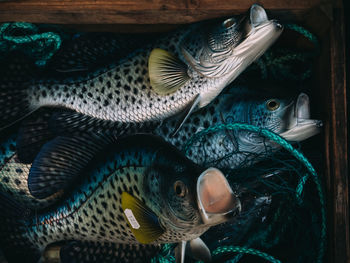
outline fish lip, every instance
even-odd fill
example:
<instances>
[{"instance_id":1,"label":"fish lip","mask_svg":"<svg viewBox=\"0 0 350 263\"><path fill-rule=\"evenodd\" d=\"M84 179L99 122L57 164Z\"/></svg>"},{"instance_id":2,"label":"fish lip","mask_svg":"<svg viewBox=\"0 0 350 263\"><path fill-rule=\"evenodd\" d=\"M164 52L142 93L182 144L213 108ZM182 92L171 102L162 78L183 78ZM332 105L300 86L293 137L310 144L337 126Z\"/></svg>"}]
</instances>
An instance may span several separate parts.
<instances>
[{"instance_id":1,"label":"fish lip","mask_svg":"<svg viewBox=\"0 0 350 263\"><path fill-rule=\"evenodd\" d=\"M297 98L294 109L292 118L288 127L288 128L285 132L278 134L287 140L292 141L296 141L296 142L304 140L313 136L320 133L323 124L321 120L310 119L310 101L308 95L304 93L300 93Z\"/></svg>"},{"instance_id":2,"label":"fish lip","mask_svg":"<svg viewBox=\"0 0 350 263\"><path fill-rule=\"evenodd\" d=\"M234 195L233 191L224 175L223 175L221 171L215 168L211 167L206 170L198 177L196 191L197 189L197 203L200 214L204 225L211 226L219 224L228 221L240 213L241 209L241 203L239 198L235 195ZM230 195L229 198L231 198L232 202L226 211L219 212L215 213L207 211L204 206L201 194L202 181L204 180L206 176L214 176L223 181L224 186L227 189L222 189L223 191L226 190L228 195Z\"/></svg>"},{"instance_id":3,"label":"fish lip","mask_svg":"<svg viewBox=\"0 0 350 263\"><path fill-rule=\"evenodd\" d=\"M255 28L268 23L272 23L275 24L276 28L280 30L283 30L283 26L275 19L273 19L269 20L265 9L260 5L256 3L250 7L249 21L251 25Z\"/></svg>"},{"instance_id":4,"label":"fish lip","mask_svg":"<svg viewBox=\"0 0 350 263\"><path fill-rule=\"evenodd\" d=\"M323 126L323 122L320 120L309 119L305 119L297 118L297 124L292 128L284 132L279 134L280 136L289 141L293 141L297 142L302 141L311 137L321 132Z\"/></svg>"}]
</instances>

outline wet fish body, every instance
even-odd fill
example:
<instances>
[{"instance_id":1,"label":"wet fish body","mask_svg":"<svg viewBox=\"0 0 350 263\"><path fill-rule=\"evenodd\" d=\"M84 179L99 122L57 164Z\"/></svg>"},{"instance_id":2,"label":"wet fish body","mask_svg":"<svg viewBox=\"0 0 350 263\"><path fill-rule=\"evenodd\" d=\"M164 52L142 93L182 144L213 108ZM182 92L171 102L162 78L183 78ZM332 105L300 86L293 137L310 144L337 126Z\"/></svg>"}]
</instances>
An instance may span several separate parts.
<instances>
[{"instance_id":1,"label":"wet fish body","mask_svg":"<svg viewBox=\"0 0 350 263\"><path fill-rule=\"evenodd\" d=\"M158 244L163 243L171 243L195 239L209 228L225 218L218 213L218 218L212 219L217 214L212 214L208 222L214 220L212 224L203 223L202 215L206 210L208 206L206 199L202 195L210 198L211 193L206 193L206 186L201 186L202 191L196 196L196 181L205 180L216 177L216 171L211 171L203 175L205 171L184 157L174 149L169 149L168 144L142 136L131 138L120 141L109 151L104 151L106 155L102 162L95 160L94 164L83 169L88 173L82 183L75 187L72 193L55 207L51 207L41 213L31 215L21 227L20 219L16 224L12 218L1 226L1 231L6 237L7 242L2 244L9 251L13 251L13 246L19 246L15 250L28 249L38 256L50 244L61 241L74 240L92 242L103 242L133 244L144 243ZM37 194L41 188L46 188L38 180L34 180L28 184L33 195ZM50 170L47 178L59 174L58 181L64 179L64 174L55 172L56 166ZM238 209L234 199L230 205L230 209ZM45 155L42 165L46 167L43 163L55 155ZM225 180L223 176L219 175L219 181ZM199 208L196 200L202 200ZM127 208L132 211L131 215L126 212ZM228 184L222 186L222 189L228 188ZM133 223L140 226L133 229ZM171 176L169 170L175 171ZM27 243L25 248L20 244ZM141 226L141 233L137 232ZM134 216L135 221L129 218ZM65 156L70 156L69 151Z\"/></svg>"},{"instance_id":2,"label":"wet fish body","mask_svg":"<svg viewBox=\"0 0 350 263\"><path fill-rule=\"evenodd\" d=\"M194 110L204 107L218 95L224 87L234 80L240 73L256 59L275 41L282 31L282 27L276 22L268 19L263 8L257 5L253 5L250 12L250 17L242 22L232 18L215 27L210 32L202 33L201 23L178 31L158 41L150 47L138 50L117 64L94 74L86 79L64 83L56 82L49 82L35 83L24 88L13 86L2 89L1 104L4 111L0 124L3 128L44 106L62 107L73 110L74 114L59 115L52 123L61 123L73 129L99 129L101 122L113 129L117 134L125 131L128 126L135 125L139 128L147 125L152 127L166 118L183 112L186 117ZM194 34L199 37L193 40ZM197 44L204 41L201 46Z\"/></svg>"},{"instance_id":3,"label":"wet fish body","mask_svg":"<svg viewBox=\"0 0 350 263\"><path fill-rule=\"evenodd\" d=\"M186 143L197 133L209 127L220 124L239 123L244 123L268 129L291 141L298 142L313 136L321 131L322 122L318 120L314 120L310 119L310 102L308 96L302 93L296 98L285 96L278 96L253 90L249 87L241 86L234 86L219 96L207 107L193 114L182 127L182 129L175 135L171 135L176 125L176 120L167 120L158 128L153 132L182 150ZM205 141L201 141L193 145L188 153L188 157L195 162L202 165L214 165L220 168L231 168L246 167L264 159L274 152L279 149L278 145L252 132L223 130L204 137Z\"/></svg>"},{"instance_id":4,"label":"wet fish body","mask_svg":"<svg viewBox=\"0 0 350 263\"><path fill-rule=\"evenodd\" d=\"M298 99L287 98L267 94L252 90L248 87L235 85L217 98L207 107L190 116L179 132L173 137L172 133L176 126L176 120L167 120L153 133L160 136L181 150L187 141L198 132L213 125L238 122L250 124L269 129L293 141L301 141L321 131L321 121L309 119L310 115L310 103L306 94L300 94ZM201 165L213 165L225 169L232 169L250 166L257 162L262 160L279 149L278 145L251 133L226 130L205 137L205 141L195 144L188 153L188 157L193 161ZM21 150L16 140L15 134L0 144L1 151L0 162L0 189L32 209L42 209L57 201L70 187L71 181L67 180L65 186L61 185L44 198L37 198L33 196L28 188L28 182L32 160L23 161L23 152L29 153L28 147ZM28 120L26 125L30 127L41 119L45 113L52 114L46 110ZM267 108L267 104L272 102L277 103L279 107L272 111ZM36 148L40 149L41 145L35 147L31 138L28 145L32 151ZM34 161L37 152L29 154ZM17 156L20 149L22 160ZM37 135L28 133L29 137ZM96 147L96 153L101 148ZM303 123L308 125L299 125Z\"/></svg>"}]
</instances>

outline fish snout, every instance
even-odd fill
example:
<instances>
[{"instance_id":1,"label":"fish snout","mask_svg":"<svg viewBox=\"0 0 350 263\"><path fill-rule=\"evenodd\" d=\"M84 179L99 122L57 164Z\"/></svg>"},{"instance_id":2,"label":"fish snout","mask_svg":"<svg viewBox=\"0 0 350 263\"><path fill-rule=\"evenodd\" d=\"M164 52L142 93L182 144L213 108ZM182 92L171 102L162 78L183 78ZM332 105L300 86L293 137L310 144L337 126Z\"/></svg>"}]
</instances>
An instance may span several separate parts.
<instances>
[{"instance_id":1,"label":"fish snout","mask_svg":"<svg viewBox=\"0 0 350 263\"><path fill-rule=\"evenodd\" d=\"M265 22L268 21L268 18L265 10L261 5L257 4L253 4L250 9L250 21L253 26L255 26Z\"/></svg>"},{"instance_id":2,"label":"fish snout","mask_svg":"<svg viewBox=\"0 0 350 263\"><path fill-rule=\"evenodd\" d=\"M197 198L199 210L204 224L209 225L214 225L219 224L225 222L229 220L236 215L241 211L241 203L238 197L234 195L233 191L229 184L227 180L221 171L215 168L209 168L202 173L199 177L197 181Z\"/></svg>"},{"instance_id":3,"label":"fish snout","mask_svg":"<svg viewBox=\"0 0 350 263\"><path fill-rule=\"evenodd\" d=\"M310 117L310 101L308 95L304 93L300 93L297 99L295 110L295 117L299 119L309 119Z\"/></svg>"},{"instance_id":4,"label":"fish snout","mask_svg":"<svg viewBox=\"0 0 350 263\"><path fill-rule=\"evenodd\" d=\"M269 22L268 16L267 15L265 10L261 5L257 4L253 4L250 9L250 24L254 27L256 27L262 24ZM270 22L274 24L277 31L281 31L283 30L283 26L277 21L278 20L272 19Z\"/></svg>"},{"instance_id":5,"label":"fish snout","mask_svg":"<svg viewBox=\"0 0 350 263\"><path fill-rule=\"evenodd\" d=\"M310 101L308 95L304 93L300 93L296 101L293 114L289 119L289 124L286 131L279 135L283 137L287 140L292 141L302 141L319 133L323 124L321 120L310 119L311 114L310 113Z\"/></svg>"}]
</instances>

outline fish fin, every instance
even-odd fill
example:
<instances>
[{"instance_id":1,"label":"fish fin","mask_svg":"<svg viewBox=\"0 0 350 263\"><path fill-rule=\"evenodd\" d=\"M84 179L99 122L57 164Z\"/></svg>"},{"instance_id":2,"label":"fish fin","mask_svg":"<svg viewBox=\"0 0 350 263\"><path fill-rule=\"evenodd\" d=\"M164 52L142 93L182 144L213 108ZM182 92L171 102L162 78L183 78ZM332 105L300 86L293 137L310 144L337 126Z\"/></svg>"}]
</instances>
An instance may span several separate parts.
<instances>
[{"instance_id":1,"label":"fish fin","mask_svg":"<svg viewBox=\"0 0 350 263\"><path fill-rule=\"evenodd\" d=\"M157 215L141 201L137 198L133 196L126 192L123 192L121 198L122 208L124 212L124 216L126 217L128 224L137 241L143 244L148 244L154 241L158 238L164 233L164 229L160 225Z\"/></svg>"},{"instance_id":2,"label":"fish fin","mask_svg":"<svg viewBox=\"0 0 350 263\"><path fill-rule=\"evenodd\" d=\"M186 248L186 254L187 254L193 257L194 259L199 260L205 263L211 262L211 253L209 249L204 242L200 238L196 238L187 243Z\"/></svg>"},{"instance_id":3,"label":"fish fin","mask_svg":"<svg viewBox=\"0 0 350 263\"><path fill-rule=\"evenodd\" d=\"M30 117L23 122L18 132L16 143L17 156L22 163L31 164L40 150L43 145L54 138L54 134L49 128L49 120L52 114L52 110L44 109L40 109Z\"/></svg>"},{"instance_id":4,"label":"fish fin","mask_svg":"<svg viewBox=\"0 0 350 263\"><path fill-rule=\"evenodd\" d=\"M62 242L56 242L48 245L47 245L42 253L41 257L39 261L40 262L48 262L53 263L57 262L58 263L62 261L60 260L61 254L61 250L64 245L64 243Z\"/></svg>"},{"instance_id":5,"label":"fish fin","mask_svg":"<svg viewBox=\"0 0 350 263\"><path fill-rule=\"evenodd\" d=\"M176 57L170 53L162 49L156 48L151 53L149 57L148 64L149 71L150 83L152 87L157 94L163 95L170 94L174 92L183 86L190 78L187 73L187 65Z\"/></svg>"},{"instance_id":6,"label":"fish fin","mask_svg":"<svg viewBox=\"0 0 350 263\"><path fill-rule=\"evenodd\" d=\"M26 89L23 84L19 83L9 83L11 84L1 85L0 88L0 130L6 129L24 118L37 109L32 107L31 107L28 95Z\"/></svg>"},{"instance_id":7,"label":"fish fin","mask_svg":"<svg viewBox=\"0 0 350 263\"><path fill-rule=\"evenodd\" d=\"M172 132L171 137L175 136L179 131L188 118L191 114L197 107L200 101L200 94L199 94L191 101L193 102L189 103L183 111L177 123L173 133Z\"/></svg>"},{"instance_id":8,"label":"fish fin","mask_svg":"<svg viewBox=\"0 0 350 263\"><path fill-rule=\"evenodd\" d=\"M174 252L175 254L175 262L178 263L184 263L185 261L186 245L187 241L181 241L176 247Z\"/></svg>"},{"instance_id":9,"label":"fish fin","mask_svg":"<svg viewBox=\"0 0 350 263\"><path fill-rule=\"evenodd\" d=\"M81 172L89 162L109 141L109 137L104 138L97 136L82 134L79 136L69 137L59 136L44 145L37 156L34 160L28 176L28 187L30 192L35 198L42 199L52 195L61 190L65 191L65 190L69 189L73 182L77 180Z\"/></svg>"}]
</instances>

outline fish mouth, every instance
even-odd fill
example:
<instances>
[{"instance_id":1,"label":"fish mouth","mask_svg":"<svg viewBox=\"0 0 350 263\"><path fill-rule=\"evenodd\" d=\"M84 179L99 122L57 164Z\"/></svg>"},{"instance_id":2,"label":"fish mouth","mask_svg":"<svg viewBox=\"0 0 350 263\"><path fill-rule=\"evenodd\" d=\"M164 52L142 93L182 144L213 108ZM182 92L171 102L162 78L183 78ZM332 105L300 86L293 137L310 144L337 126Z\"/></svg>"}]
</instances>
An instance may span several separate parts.
<instances>
[{"instance_id":1,"label":"fish mouth","mask_svg":"<svg viewBox=\"0 0 350 263\"><path fill-rule=\"evenodd\" d=\"M321 129L323 125L322 121L318 120L310 119L310 101L308 95L304 93L300 93L298 97L295 106L294 111L291 112L290 121L286 131L278 135L282 136L285 140L294 141L298 142L309 138L319 133L320 133Z\"/></svg>"},{"instance_id":2,"label":"fish mouth","mask_svg":"<svg viewBox=\"0 0 350 263\"><path fill-rule=\"evenodd\" d=\"M215 168L209 168L202 173L199 177L197 181L197 198L198 206L202 219L203 223L210 226L219 224L225 222L229 220L238 214L241 210L241 203L238 197L234 193L227 180L221 171Z\"/></svg>"},{"instance_id":3,"label":"fish mouth","mask_svg":"<svg viewBox=\"0 0 350 263\"><path fill-rule=\"evenodd\" d=\"M261 6L257 4L253 4L250 9L249 16L246 21L242 26L245 32L245 36L241 43L234 48L234 55L238 56L249 57L251 61L254 61L260 57L277 39L283 31L283 26L276 20L269 20L266 13L265 9Z\"/></svg>"},{"instance_id":4,"label":"fish mouth","mask_svg":"<svg viewBox=\"0 0 350 263\"><path fill-rule=\"evenodd\" d=\"M216 53L210 49L210 53L209 57L215 57L215 61L198 59L192 56L189 51L184 48L181 49L184 59L192 68L195 71L202 76L210 78L216 78L223 77L227 78L227 83L231 82L244 70L253 62L261 56L277 39L283 31L283 26L274 20L268 20L265 10L260 5L254 4L250 10L250 15L245 19L239 21L237 30L242 31L243 35L241 42L238 44L229 48ZM206 105L207 101L201 103L201 106Z\"/></svg>"}]
</instances>

